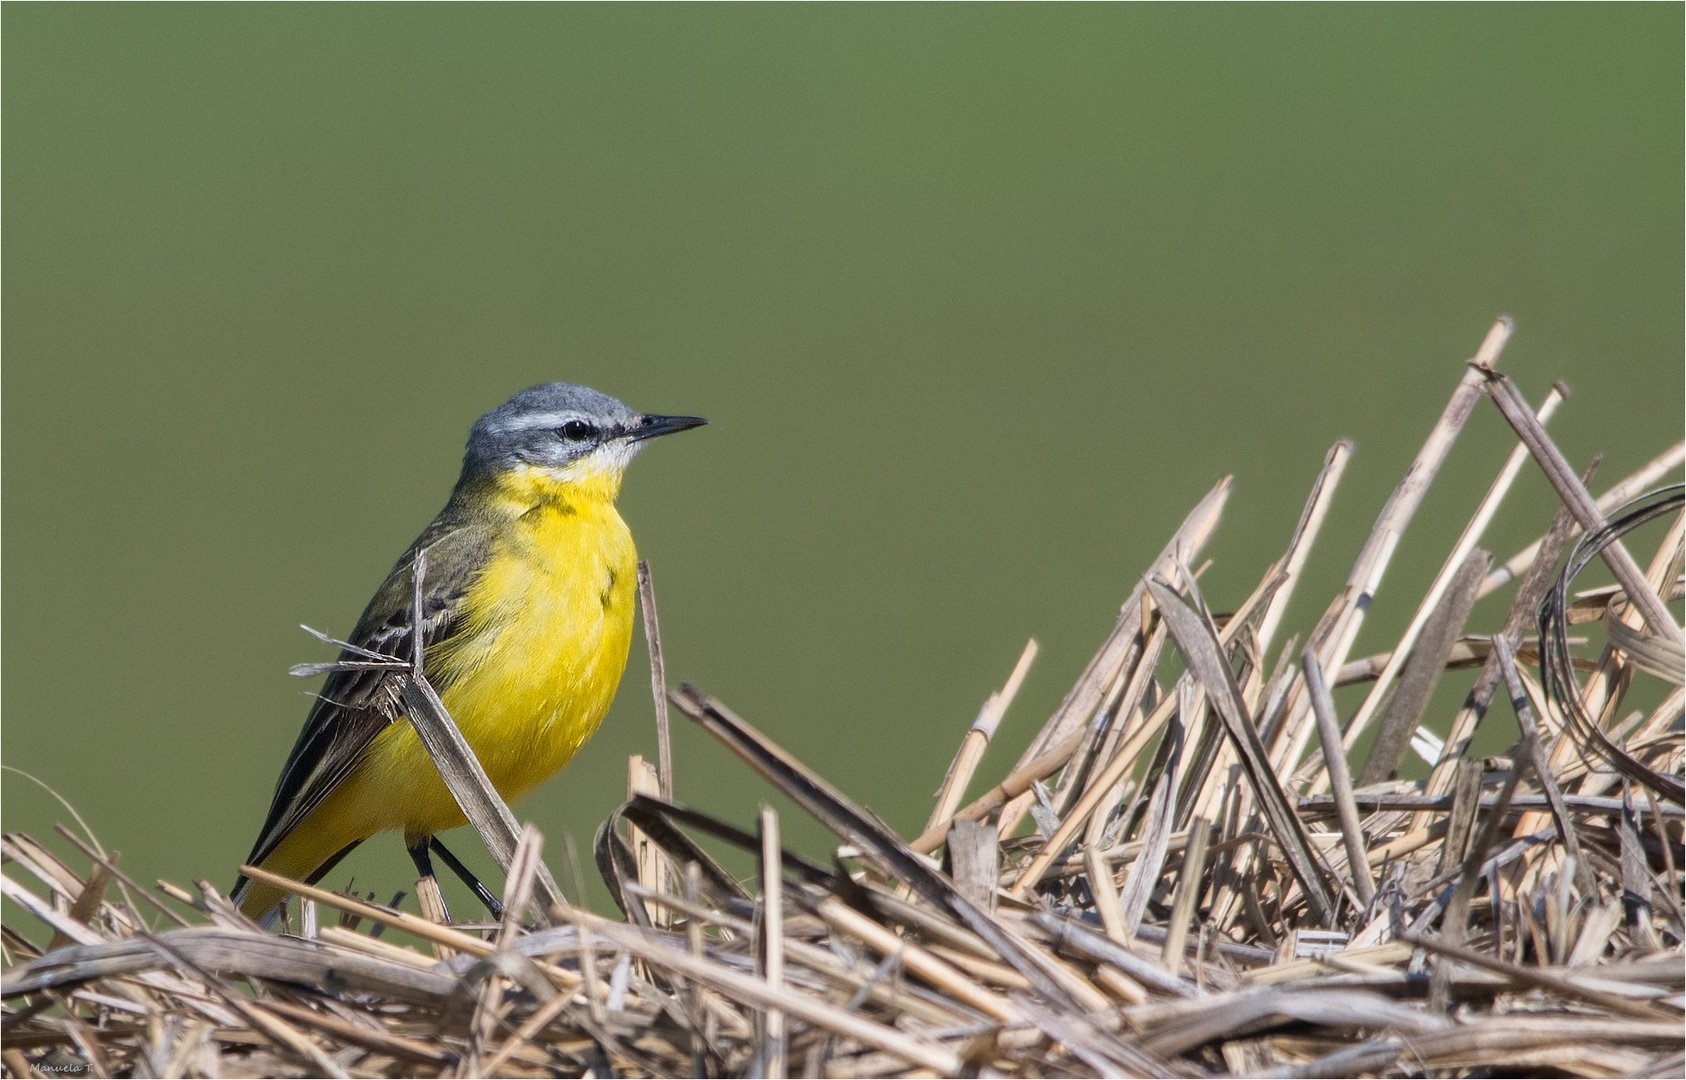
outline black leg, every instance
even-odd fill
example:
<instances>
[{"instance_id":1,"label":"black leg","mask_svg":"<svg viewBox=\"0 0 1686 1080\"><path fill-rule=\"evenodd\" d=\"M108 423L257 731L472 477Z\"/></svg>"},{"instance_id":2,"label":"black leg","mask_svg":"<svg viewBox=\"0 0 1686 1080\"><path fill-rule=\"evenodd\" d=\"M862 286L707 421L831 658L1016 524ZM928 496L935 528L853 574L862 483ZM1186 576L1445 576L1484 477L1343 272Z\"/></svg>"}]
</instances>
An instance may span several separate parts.
<instances>
[{"instance_id":1,"label":"black leg","mask_svg":"<svg viewBox=\"0 0 1686 1080\"><path fill-rule=\"evenodd\" d=\"M306 884L315 884L328 874L363 841L359 840L351 843L332 856L305 879Z\"/></svg>"},{"instance_id":2,"label":"black leg","mask_svg":"<svg viewBox=\"0 0 1686 1080\"><path fill-rule=\"evenodd\" d=\"M405 846L420 876L417 886L417 895L424 918L449 925L451 917L435 874L429 854L430 835L405 834Z\"/></svg>"},{"instance_id":3,"label":"black leg","mask_svg":"<svg viewBox=\"0 0 1686 1080\"><path fill-rule=\"evenodd\" d=\"M424 835L414 839L406 836L406 849L421 878L426 878L435 876L429 853L429 844L433 837Z\"/></svg>"},{"instance_id":4,"label":"black leg","mask_svg":"<svg viewBox=\"0 0 1686 1080\"><path fill-rule=\"evenodd\" d=\"M496 896L451 852L435 837L428 838L432 851L438 854L447 865L474 893L490 913L493 919L501 919L503 915L503 906ZM412 851L412 859L416 855ZM427 857L424 850L423 858Z\"/></svg>"}]
</instances>

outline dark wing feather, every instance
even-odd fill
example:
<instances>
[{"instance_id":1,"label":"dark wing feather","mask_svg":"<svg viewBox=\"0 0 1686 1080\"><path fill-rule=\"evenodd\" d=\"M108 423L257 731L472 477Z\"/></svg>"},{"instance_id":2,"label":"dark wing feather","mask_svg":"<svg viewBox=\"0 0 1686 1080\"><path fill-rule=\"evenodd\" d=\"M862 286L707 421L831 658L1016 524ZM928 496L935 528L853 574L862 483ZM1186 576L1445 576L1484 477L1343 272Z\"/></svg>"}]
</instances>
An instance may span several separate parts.
<instances>
[{"instance_id":1,"label":"dark wing feather","mask_svg":"<svg viewBox=\"0 0 1686 1080\"><path fill-rule=\"evenodd\" d=\"M281 774L265 824L247 862L257 866L355 770L371 741L400 714L400 672L389 670L343 670L329 674ZM448 506L399 560L368 605L349 642L365 649L406 660L412 656L412 567L417 551L427 549L428 563L423 585L423 649L430 650L460 631L463 599L489 553L489 531L480 523L463 519ZM340 660L360 659L343 651Z\"/></svg>"}]
</instances>

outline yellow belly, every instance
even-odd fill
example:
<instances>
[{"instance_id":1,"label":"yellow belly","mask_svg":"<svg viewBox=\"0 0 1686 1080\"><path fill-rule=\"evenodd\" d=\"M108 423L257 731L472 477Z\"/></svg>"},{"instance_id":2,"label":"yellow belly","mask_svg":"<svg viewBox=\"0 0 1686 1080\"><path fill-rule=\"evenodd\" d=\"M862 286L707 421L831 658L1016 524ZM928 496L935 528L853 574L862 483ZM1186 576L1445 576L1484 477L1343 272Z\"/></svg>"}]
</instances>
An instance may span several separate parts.
<instances>
[{"instance_id":1,"label":"yellow belly","mask_svg":"<svg viewBox=\"0 0 1686 1080\"><path fill-rule=\"evenodd\" d=\"M464 630L427 654L429 671L443 687L442 700L506 802L515 802L565 766L599 726L614 697L629 650L636 590L636 555L629 532L610 501L601 504L539 507L505 528L485 568L465 598ZM345 845L390 829L426 835L466 824L408 719L398 720L376 737L358 768L265 860L266 866L289 876L305 876Z\"/></svg>"}]
</instances>

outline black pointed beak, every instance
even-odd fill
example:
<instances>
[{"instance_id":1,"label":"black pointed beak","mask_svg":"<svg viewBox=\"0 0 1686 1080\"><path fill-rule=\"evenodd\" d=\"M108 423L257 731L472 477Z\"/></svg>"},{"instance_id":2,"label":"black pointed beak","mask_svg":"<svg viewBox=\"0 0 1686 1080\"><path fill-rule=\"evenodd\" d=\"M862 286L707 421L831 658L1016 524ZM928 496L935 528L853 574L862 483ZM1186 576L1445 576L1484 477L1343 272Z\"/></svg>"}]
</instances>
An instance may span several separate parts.
<instances>
[{"instance_id":1,"label":"black pointed beak","mask_svg":"<svg viewBox=\"0 0 1686 1080\"><path fill-rule=\"evenodd\" d=\"M707 424L709 422L701 417L645 414L628 433L631 440L638 441L678 432Z\"/></svg>"}]
</instances>

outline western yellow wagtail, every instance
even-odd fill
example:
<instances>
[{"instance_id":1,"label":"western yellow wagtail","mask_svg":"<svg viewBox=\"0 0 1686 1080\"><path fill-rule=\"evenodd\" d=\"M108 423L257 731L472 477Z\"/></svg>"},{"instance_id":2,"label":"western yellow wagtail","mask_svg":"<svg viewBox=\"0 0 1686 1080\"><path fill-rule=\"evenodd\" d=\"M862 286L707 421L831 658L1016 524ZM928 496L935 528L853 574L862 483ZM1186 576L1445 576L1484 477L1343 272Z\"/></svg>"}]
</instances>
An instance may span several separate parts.
<instances>
[{"instance_id":1,"label":"western yellow wagtail","mask_svg":"<svg viewBox=\"0 0 1686 1080\"><path fill-rule=\"evenodd\" d=\"M413 655L412 568L417 552L427 552L421 622L425 667L455 721L503 798L513 803L563 767L595 732L612 701L629 652L636 588L636 555L630 532L614 506L625 469L647 439L703 425L703 418L644 414L587 387L552 382L523 391L476 422L469 435L462 473L445 507L398 561L368 605L348 642L360 648L399 658ZM400 671L340 669L328 677L282 771L266 821L247 862L308 883L318 880L365 838L399 828L420 874L431 877L430 848L495 907L490 894L433 836L466 821L400 706ZM242 877L231 895L247 914L269 925L278 918L283 894Z\"/></svg>"}]
</instances>

